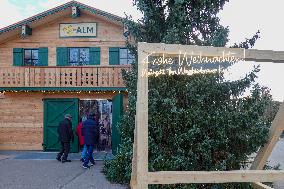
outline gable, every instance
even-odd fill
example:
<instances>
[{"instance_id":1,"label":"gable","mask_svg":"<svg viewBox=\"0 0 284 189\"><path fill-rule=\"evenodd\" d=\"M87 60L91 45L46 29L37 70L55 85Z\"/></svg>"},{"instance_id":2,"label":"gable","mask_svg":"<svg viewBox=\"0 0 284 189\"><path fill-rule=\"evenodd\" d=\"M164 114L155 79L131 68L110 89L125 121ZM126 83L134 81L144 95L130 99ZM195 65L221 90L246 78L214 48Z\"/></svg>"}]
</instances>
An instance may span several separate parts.
<instances>
[{"instance_id":1,"label":"gable","mask_svg":"<svg viewBox=\"0 0 284 189\"><path fill-rule=\"evenodd\" d=\"M12 66L13 62L13 48L22 48L26 49L37 48L41 47L48 48L48 66L56 66L56 58L57 54L56 49L59 47L99 47L101 50L101 65L108 65L108 52L110 47L125 47L125 38L123 35L123 26L115 23L103 18L96 15L90 14L82 14L81 16L75 19L71 18L70 15L66 15L59 18L43 25L40 25L32 29L32 35L27 36L23 39L20 35L16 35L0 43L0 67L8 67ZM97 27L97 33L96 37L70 37L64 38L59 36L59 26L63 23L96 23Z\"/></svg>"},{"instance_id":2,"label":"gable","mask_svg":"<svg viewBox=\"0 0 284 189\"><path fill-rule=\"evenodd\" d=\"M122 18L117 16L100 10L86 5L75 1L72 1L67 3L49 10L36 15L11 25L4 28L0 29L0 43L2 43L15 36L21 36L22 26L27 25L32 29L42 25L44 25L48 23L66 16L72 17L72 8L76 8L80 11L81 15L81 16L88 15L93 15L98 17L99 18L104 19L114 24L118 25L123 26L122 22ZM74 19L75 20L78 18Z\"/></svg>"}]
</instances>

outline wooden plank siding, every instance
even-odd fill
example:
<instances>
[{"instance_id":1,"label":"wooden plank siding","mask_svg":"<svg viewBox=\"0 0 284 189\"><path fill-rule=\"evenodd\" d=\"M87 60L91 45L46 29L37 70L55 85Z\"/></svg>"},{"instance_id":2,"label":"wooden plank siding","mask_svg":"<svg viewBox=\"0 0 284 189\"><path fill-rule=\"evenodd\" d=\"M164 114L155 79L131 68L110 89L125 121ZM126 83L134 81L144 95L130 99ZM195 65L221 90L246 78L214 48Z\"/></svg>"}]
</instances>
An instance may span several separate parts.
<instances>
[{"instance_id":1,"label":"wooden plank siding","mask_svg":"<svg viewBox=\"0 0 284 189\"><path fill-rule=\"evenodd\" d=\"M0 99L0 150L42 150L43 136L43 99L48 98L68 98L91 99L112 99L115 93L111 92L104 92L100 93L96 92L86 93L55 93L27 92L29 93L21 92L13 93L7 92L3 95L1 92L2 95Z\"/></svg>"},{"instance_id":2,"label":"wooden plank siding","mask_svg":"<svg viewBox=\"0 0 284 189\"><path fill-rule=\"evenodd\" d=\"M0 99L0 150L42 150L43 134L43 109L42 96L41 94L33 93L32 95L28 93L5 93L5 97L2 99Z\"/></svg>"},{"instance_id":3,"label":"wooden plank siding","mask_svg":"<svg viewBox=\"0 0 284 189\"><path fill-rule=\"evenodd\" d=\"M81 16L73 20L70 15L66 15L61 17L46 24L33 28L32 35L25 38L20 38L20 33L16 36L10 40L3 43L2 44L0 40L0 67L8 67L12 66L13 62L13 48L31 48L48 47L48 66L56 66L56 47L101 47L101 66L109 66L109 47L125 47L125 38L123 35L123 26L96 16L87 14L82 14ZM97 37L93 38L59 38L59 23L78 23L80 22L97 22Z\"/></svg>"}]
</instances>

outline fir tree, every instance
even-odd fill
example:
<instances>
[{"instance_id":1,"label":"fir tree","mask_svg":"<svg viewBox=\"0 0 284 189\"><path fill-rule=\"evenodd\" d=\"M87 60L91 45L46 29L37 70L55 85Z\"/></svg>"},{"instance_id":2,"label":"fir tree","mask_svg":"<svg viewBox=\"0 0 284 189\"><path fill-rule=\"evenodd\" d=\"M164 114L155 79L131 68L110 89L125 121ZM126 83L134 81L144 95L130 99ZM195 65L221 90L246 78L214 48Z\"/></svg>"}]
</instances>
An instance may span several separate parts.
<instances>
[{"instance_id":1,"label":"fir tree","mask_svg":"<svg viewBox=\"0 0 284 189\"><path fill-rule=\"evenodd\" d=\"M224 170L240 169L247 166L248 156L257 151L259 147L266 142L268 135L268 128L273 117L268 118L263 115L266 110L266 106L271 103L271 96L268 89L254 83L258 67L241 80L233 81L225 81L222 73L198 74L190 76L181 75L149 77L149 171ZM134 0L133 4L143 13L143 17L138 23L133 21L129 15L124 22L128 26L132 40L127 41L127 45L133 54L137 55L137 42L160 43L174 43L192 45L225 46L228 41L229 28L221 25L217 14L229 0ZM129 183L131 172L132 148L134 129L134 119L136 107L137 64L133 64L131 71L123 75L128 92L129 107L119 124L121 135L121 141L120 150L113 160L105 162L104 171L110 181L121 183ZM198 185L161 185L149 186L152 188L250 188L247 184L202 184ZM259 31L254 36L239 44L235 44L234 47L251 48L259 36ZM243 99L244 92L251 87L251 95Z\"/></svg>"}]
</instances>

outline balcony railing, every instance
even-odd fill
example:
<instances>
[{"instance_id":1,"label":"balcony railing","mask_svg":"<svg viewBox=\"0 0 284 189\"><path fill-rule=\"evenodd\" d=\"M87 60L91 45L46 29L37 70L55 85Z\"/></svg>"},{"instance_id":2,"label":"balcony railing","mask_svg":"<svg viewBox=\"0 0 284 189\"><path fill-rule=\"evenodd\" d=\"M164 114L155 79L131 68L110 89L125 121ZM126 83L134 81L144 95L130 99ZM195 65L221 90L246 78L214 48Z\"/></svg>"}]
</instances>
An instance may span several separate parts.
<instances>
[{"instance_id":1,"label":"balcony railing","mask_svg":"<svg viewBox=\"0 0 284 189\"><path fill-rule=\"evenodd\" d=\"M122 76L122 70L129 70L131 66L98 66L94 67L0 67L0 87L125 87Z\"/></svg>"}]
</instances>

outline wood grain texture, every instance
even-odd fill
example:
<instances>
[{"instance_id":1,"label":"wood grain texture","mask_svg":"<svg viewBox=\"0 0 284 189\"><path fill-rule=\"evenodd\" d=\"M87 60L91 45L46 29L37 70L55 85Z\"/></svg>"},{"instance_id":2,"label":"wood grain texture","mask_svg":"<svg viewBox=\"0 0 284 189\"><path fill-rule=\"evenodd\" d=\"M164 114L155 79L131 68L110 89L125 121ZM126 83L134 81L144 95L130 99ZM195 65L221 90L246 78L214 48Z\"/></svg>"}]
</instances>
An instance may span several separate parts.
<instances>
[{"instance_id":1,"label":"wood grain texture","mask_svg":"<svg viewBox=\"0 0 284 189\"><path fill-rule=\"evenodd\" d=\"M258 182L256 183L252 183L252 187L255 189L273 189L273 188L264 184Z\"/></svg>"},{"instance_id":2,"label":"wood grain texture","mask_svg":"<svg viewBox=\"0 0 284 189\"><path fill-rule=\"evenodd\" d=\"M42 150L43 134L43 103L42 99L47 98L78 98L82 100L87 99L112 99L115 93L111 92L101 93L99 94L95 92L87 93L59 93L55 94L49 93L32 92L26 93L21 92L15 93L5 92L5 98L0 99L0 150Z\"/></svg>"},{"instance_id":3,"label":"wood grain texture","mask_svg":"<svg viewBox=\"0 0 284 189\"><path fill-rule=\"evenodd\" d=\"M108 62L109 57L108 53L109 51L109 47L125 47L125 38L123 35L123 26L114 23L98 17L94 15L84 14L79 17L73 20L69 15L63 15L55 20L51 20L48 24L40 25L34 28L32 35L25 38L24 39L20 38L20 34L8 41L0 45L0 67L6 67L12 66L13 60L13 48L31 48L48 47L48 66L56 66L56 47L101 47L101 64L99 65L105 66L109 65ZM97 22L97 38L59 38L59 23L77 23L80 22Z\"/></svg>"},{"instance_id":4,"label":"wood grain texture","mask_svg":"<svg viewBox=\"0 0 284 189\"><path fill-rule=\"evenodd\" d=\"M243 182L269 182L280 181L284 180L284 171L272 170L238 170L234 171L183 171L185 172L177 171L169 171L153 172L149 172L147 178L149 184L165 184L186 183L225 183L232 182L230 183Z\"/></svg>"},{"instance_id":5,"label":"wood grain texture","mask_svg":"<svg viewBox=\"0 0 284 189\"><path fill-rule=\"evenodd\" d=\"M244 59L249 61L264 62L273 62L280 63L278 62L284 63L284 51L261 50L253 49L230 48L226 47L201 46L189 45L172 44L156 43L148 43L140 42L139 44L140 48L143 48L143 52L147 54L168 54L177 55L180 53L182 54L187 53L187 55L200 56L198 55L207 56L212 56L210 57L218 56L222 56L224 52L226 54L230 53L232 57L233 56L237 58L244 58Z\"/></svg>"}]
</instances>

